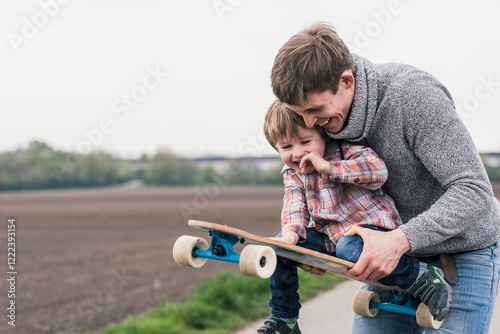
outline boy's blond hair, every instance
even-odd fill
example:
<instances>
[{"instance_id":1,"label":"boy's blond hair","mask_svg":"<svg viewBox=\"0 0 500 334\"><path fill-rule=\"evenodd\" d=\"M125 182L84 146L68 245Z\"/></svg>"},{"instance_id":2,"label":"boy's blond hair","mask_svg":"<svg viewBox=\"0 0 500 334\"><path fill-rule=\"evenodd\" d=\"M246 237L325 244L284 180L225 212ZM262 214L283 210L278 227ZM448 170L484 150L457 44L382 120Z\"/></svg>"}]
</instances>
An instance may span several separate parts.
<instances>
[{"instance_id":1,"label":"boy's blond hair","mask_svg":"<svg viewBox=\"0 0 500 334\"><path fill-rule=\"evenodd\" d=\"M299 127L308 129L302 117L290 109L283 103L276 99L269 108L265 118L264 129L264 133L266 138L273 148L278 152L277 143L284 138L300 138L299 131ZM323 130L320 126L316 125L313 127L321 134L322 138L325 138L325 134Z\"/></svg>"}]
</instances>

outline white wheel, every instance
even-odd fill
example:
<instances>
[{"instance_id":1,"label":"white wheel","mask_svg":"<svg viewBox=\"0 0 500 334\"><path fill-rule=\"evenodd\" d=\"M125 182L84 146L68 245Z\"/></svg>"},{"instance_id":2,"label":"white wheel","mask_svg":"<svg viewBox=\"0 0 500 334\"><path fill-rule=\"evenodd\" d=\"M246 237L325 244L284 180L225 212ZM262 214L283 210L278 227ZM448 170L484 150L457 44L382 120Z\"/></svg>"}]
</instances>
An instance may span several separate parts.
<instances>
[{"instance_id":1,"label":"white wheel","mask_svg":"<svg viewBox=\"0 0 500 334\"><path fill-rule=\"evenodd\" d=\"M271 247L265 246L249 245L244 248L241 253L239 263L241 272L246 275L249 276L264 278L269 278L274 272L277 264L276 255L274 251Z\"/></svg>"},{"instance_id":2,"label":"white wheel","mask_svg":"<svg viewBox=\"0 0 500 334\"><path fill-rule=\"evenodd\" d=\"M444 321L436 321L430 312L428 306L423 303L420 303L417 309L416 319L419 326L422 327L432 329L439 329Z\"/></svg>"},{"instance_id":3,"label":"white wheel","mask_svg":"<svg viewBox=\"0 0 500 334\"><path fill-rule=\"evenodd\" d=\"M363 290L358 290L354 295L352 304L354 313L362 316L371 317L375 317L378 313L380 309L370 308L369 305L371 301L380 303L381 301L380 295L376 292Z\"/></svg>"},{"instance_id":4,"label":"white wheel","mask_svg":"<svg viewBox=\"0 0 500 334\"><path fill-rule=\"evenodd\" d=\"M208 249L208 244L205 239L191 236L186 236L184 235L177 239L174 245L173 250L173 256L176 263L183 266L187 266L195 268L199 268L203 266L206 262L208 258L195 257L192 252L196 249L204 250Z\"/></svg>"}]
</instances>

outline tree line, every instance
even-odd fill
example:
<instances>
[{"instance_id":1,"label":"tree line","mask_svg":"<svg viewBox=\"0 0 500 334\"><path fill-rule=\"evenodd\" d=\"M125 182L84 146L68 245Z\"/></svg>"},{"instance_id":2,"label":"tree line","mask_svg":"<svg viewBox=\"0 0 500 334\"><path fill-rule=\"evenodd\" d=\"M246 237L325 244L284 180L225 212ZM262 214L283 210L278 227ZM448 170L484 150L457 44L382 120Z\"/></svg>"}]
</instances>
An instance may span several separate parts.
<instances>
[{"instance_id":1,"label":"tree line","mask_svg":"<svg viewBox=\"0 0 500 334\"><path fill-rule=\"evenodd\" d=\"M143 155L138 159L133 161L113 158L109 153L97 152L84 155L73 152L58 151L43 142L35 141L30 143L27 147L0 154L0 190L46 189L61 188L106 186L119 184L134 180L140 180L146 184L157 185L191 186L211 184L222 181L227 185L282 185L283 181L280 173L283 163L277 163L275 168L262 170L252 161L235 158L227 160L226 169L222 171L217 171L210 165L202 167L194 160L180 156L168 150L161 150L152 156ZM489 177L492 182L500 182L500 166L490 163L487 157L482 156Z\"/></svg>"},{"instance_id":2,"label":"tree line","mask_svg":"<svg viewBox=\"0 0 500 334\"><path fill-rule=\"evenodd\" d=\"M216 180L223 178L228 185L277 185L283 183L280 171L283 164L277 163L276 167L269 170L261 170L251 161L236 158L227 160L226 169L222 171L217 171L211 166L202 167L194 160L180 156L171 151L161 150L152 156L143 155L137 160L133 161L113 158L110 154L103 152L95 152L84 155L73 152L67 152L56 150L45 143L33 140L27 147L0 154L0 190L45 189L77 187L89 187L115 185L134 180L142 180L145 184L158 185L202 185L212 183Z\"/></svg>"}]
</instances>

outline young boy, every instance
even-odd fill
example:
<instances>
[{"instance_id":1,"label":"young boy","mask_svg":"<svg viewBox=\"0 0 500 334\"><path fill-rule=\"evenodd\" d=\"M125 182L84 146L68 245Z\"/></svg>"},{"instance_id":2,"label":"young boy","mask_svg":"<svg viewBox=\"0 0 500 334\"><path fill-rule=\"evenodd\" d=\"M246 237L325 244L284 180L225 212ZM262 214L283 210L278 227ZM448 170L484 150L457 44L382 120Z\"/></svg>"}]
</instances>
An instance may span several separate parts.
<instances>
[{"instance_id":1,"label":"young boy","mask_svg":"<svg viewBox=\"0 0 500 334\"><path fill-rule=\"evenodd\" d=\"M282 230L276 239L288 243L329 254L353 262L357 262L363 247L363 239L348 230L357 225L361 227L385 231L397 229L402 223L393 201L381 188L387 179L388 174L385 164L370 148L345 142L327 141L321 126L317 125L312 128L307 128L302 118L279 101L274 101L265 118L264 132L268 141L278 152L285 165L282 172L285 185L284 204L281 217ZM428 305L431 312L437 320L442 320L448 312L452 296L451 286L444 280L442 269L429 266L413 257L403 256L394 271L389 275L379 280L382 284L399 286ZM272 309L272 315L256 333L301 333L297 321L300 307L298 289L297 263L278 256L278 265L270 281L272 296L269 303Z\"/></svg>"}]
</instances>

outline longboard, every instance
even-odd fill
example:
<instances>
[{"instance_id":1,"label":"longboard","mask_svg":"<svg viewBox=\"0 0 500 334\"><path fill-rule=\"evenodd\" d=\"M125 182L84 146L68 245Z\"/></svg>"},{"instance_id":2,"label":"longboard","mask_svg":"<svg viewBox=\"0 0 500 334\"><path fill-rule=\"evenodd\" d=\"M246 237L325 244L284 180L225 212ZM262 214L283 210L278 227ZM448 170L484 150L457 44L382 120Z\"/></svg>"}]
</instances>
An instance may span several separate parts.
<instances>
[{"instance_id":1,"label":"longboard","mask_svg":"<svg viewBox=\"0 0 500 334\"><path fill-rule=\"evenodd\" d=\"M208 259L238 263L242 272L246 275L264 278L268 278L273 274L276 264L276 256L287 258L297 262L319 268L329 272L350 279L354 279L347 274L347 270L353 267L354 263L326 254L252 234L243 230L224 225L196 220L189 220L188 225L201 231L208 232L211 237L210 246L204 238L188 236L182 236L176 241L173 251L174 260L180 265L198 268L202 267ZM421 303L417 309L412 304L409 295L402 289L396 286L387 286L375 281L366 280L364 283L384 289L392 291L394 298L390 303L381 303L379 294L369 291L359 290L353 298L353 309L355 313L365 316L374 317L381 310L402 314L413 315L417 317L417 321L421 327L438 329L443 322L434 320L426 305ZM240 254L235 251L233 247L237 242L246 246Z\"/></svg>"}]
</instances>

